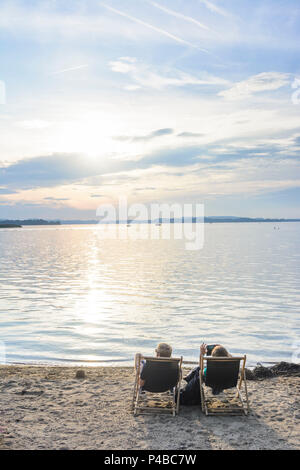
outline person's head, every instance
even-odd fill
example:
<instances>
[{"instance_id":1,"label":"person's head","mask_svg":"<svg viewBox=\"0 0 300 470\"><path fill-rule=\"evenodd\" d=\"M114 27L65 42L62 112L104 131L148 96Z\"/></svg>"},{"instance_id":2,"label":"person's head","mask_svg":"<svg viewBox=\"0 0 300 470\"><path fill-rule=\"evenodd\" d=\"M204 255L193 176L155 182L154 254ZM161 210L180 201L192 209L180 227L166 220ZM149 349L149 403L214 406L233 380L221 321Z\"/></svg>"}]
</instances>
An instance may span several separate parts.
<instances>
[{"instance_id":1,"label":"person's head","mask_svg":"<svg viewBox=\"0 0 300 470\"><path fill-rule=\"evenodd\" d=\"M157 357L163 357L167 358L171 357L172 351L172 347L166 343L159 343L156 349L155 349Z\"/></svg>"},{"instance_id":2,"label":"person's head","mask_svg":"<svg viewBox=\"0 0 300 470\"><path fill-rule=\"evenodd\" d=\"M227 350L221 345L216 345L212 351L211 356L218 357L229 357L231 356Z\"/></svg>"}]
</instances>

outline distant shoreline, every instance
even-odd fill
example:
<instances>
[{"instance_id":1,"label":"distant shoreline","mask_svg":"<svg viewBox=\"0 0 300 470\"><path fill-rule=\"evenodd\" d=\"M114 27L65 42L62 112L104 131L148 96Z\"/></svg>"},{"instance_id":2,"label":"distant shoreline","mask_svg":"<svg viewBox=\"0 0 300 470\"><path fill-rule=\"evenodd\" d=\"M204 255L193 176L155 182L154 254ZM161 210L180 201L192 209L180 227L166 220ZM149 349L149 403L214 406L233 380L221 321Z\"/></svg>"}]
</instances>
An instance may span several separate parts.
<instances>
[{"instance_id":1,"label":"distant shoreline","mask_svg":"<svg viewBox=\"0 0 300 470\"><path fill-rule=\"evenodd\" d=\"M17 219L0 219L0 228L20 228L24 226L45 225L61 225L61 223L59 220L53 221L41 219L23 219L25 220Z\"/></svg>"},{"instance_id":2,"label":"distant shoreline","mask_svg":"<svg viewBox=\"0 0 300 470\"><path fill-rule=\"evenodd\" d=\"M68 224L80 225L84 224L97 225L101 224L106 225L114 224L119 225L144 224L164 224L187 223L253 223L269 223L292 222L300 222L300 219L269 218L257 218L235 217L204 217L204 220L199 218L195 218L175 219L171 218L170 220L165 219L145 220L140 221L138 220L122 220L101 222L101 220L71 220L69 221L65 220L61 220L61 225L70 225Z\"/></svg>"},{"instance_id":3,"label":"distant shoreline","mask_svg":"<svg viewBox=\"0 0 300 470\"><path fill-rule=\"evenodd\" d=\"M235 217L204 217L204 219L190 218L182 220L178 219L171 219L145 220L141 221L135 220L122 220L101 222L100 220L57 220L55 221L39 219L13 220L0 220L0 228L20 228L24 226L51 226L74 225L126 225L128 226L136 224L147 224L151 225L158 224L195 223L203 223L207 224L220 223L277 223L296 222L300 222L300 219L267 218L257 218Z\"/></svg>"}]
</instances>

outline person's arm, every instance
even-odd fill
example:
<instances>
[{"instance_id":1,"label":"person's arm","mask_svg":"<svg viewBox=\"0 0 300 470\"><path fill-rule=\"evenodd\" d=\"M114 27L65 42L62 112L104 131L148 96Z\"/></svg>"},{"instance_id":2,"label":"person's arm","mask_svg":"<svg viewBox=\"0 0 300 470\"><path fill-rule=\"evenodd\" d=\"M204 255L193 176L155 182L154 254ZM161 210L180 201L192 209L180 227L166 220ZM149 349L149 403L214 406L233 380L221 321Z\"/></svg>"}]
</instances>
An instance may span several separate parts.
<instances>
[{"instance_id":1,"label":"person's arm","mask_svg":"<svg viewBox=\"0 0 300 470\"><path fill-rule=\"evenodd\" d=\"M199 366L195 368L183 379L187 382L189 382L196 376L194 375L199 374L199 370L200 370Z\"/></svg>"},{"instance_id":2,"label":"person's arm","mask_svg":"<svg viewBox=\"0 0 300 470\"><path fill-rule=\"evenodd\" d=\"M145 371L145 367L147 367L145 362L143 361L142 361L140 373L139 382L140 387L143 387L145 384L146 380Z\"/></svg>"},{"instance_id":3,"label":"person's arm","mask_svg":"<svg viewBox=\"0 0 300 470\"><path fill-rule=\"evenodd\" d=\"M137 353L135 356L135 370L137 371L139 364L140 366L140 370L139 385L141 388L145 384L145 380L141 379L141 376L144 364L144 361L141 360L142 355L141 353Z\"/></svg>"}]
</instances>

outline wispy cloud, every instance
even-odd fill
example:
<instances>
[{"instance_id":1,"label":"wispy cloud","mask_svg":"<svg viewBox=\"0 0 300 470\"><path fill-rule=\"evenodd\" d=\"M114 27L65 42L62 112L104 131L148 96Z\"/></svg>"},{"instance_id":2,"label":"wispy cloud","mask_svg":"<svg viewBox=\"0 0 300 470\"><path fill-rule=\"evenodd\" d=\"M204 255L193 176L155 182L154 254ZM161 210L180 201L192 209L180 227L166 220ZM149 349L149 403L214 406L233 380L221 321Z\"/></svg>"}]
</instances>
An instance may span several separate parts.
<instances>
[{"instance_id":1,"label":"wispy cloud","mask_svg":"<svg viewBox=\"0 0 300 470\"><path fill-rule=\"evenodd\" d=\"M93 175L96 167L99 172L99 164L89 162L82 155L62 153L23 159L5 167L0 167L0 185L9 189L18 190L25 189L29 189L41 187L51 187L75 181L84 177Z\"/></svg>"},{"instance_id":2,"label":"wispy cloud","mask_svg":"<svg viewBox=\"0 0 300 470\"><path fill-rule=\"evenodd\" d=\"M191 17L175 11L165 7L155 2L150 0L146 0L148 3L166 13L172 16L176 17L194 24L202 29L209 30L207 31L211 30L209 27L195 19Z\"/></svg>"},{"instance_id":3,"label":"wispy cloud","mask_svg":"<svg viewBox=\"0 0 300 470\"><path fill-rule=\"evenodd\" d=\"M202 72L200 76L196 77L186 73L174 69L166 70L165 68L163 74L154 70L153 67L140 63L135 58L123 57L109 63L109 65L112 71L124 74L128 74L135 83L134 85L126 86L126 89L130 89L134 90L138 87L147 87L157 89L161 89L172 86L179 87L190 85L197 85L201 86L206 85L212 85L221 86L228 85L228 81L224 79Z\"/></svg>"},{"instance_id":4,"label":"wispy cloud","mask_svg":"<svg viewBox=\"0 0 300 470\"><path fill-rule=\"evenodd\" d=\"M146 135L140 136L119 136L115 137L115 140L125 141L138 142L143 141L147 141L151 140L155 138L174 134L174 130L170 128L162 128L164 129L159 129L152 132Z\"/></svg>"},{"instance_id":5,"label":"wispy cloud","mask_svg":"<svg viewBox=\"0 0 300 470\"><path fill-rule=\"evenodd\" d=\"M265 72L252 76L246 80L236 83L230 88L226 90L219 92L219 96L222 96L227 99L232 100L236 100L248 97L256 93L264 91L269 91L276 90L290 83L290 74L275 72Z\"/></svg>"},{"instance_id":6,"label":"wispy cloud","mask_svg":"<svg viewBox=\"0 0 300 470\"><path fill-rule=\"evenodd\" d=\"M0 196L2 195L6 195L17 194L17 191L5 188L0 188Z\"/></svg>"},{"instance_id":7,"label":"wispy cloud","mask_svg":"<svg viewBox=\"0 0 300 470\"><path fill-rule=\"evenodd\" d=\"M231 16L231 14L229 12L222 8L216 5L210 1L206 0L200 0L200 2L204 4L210 11L218 14L222 16L227 17Z\"/></svg>"},{"instance_id":8,"label":"wispy cloud","mask_svg":"<svg viewBox=\"0 0 300 470\"><path fill-rule=\"evenodd\" d=\"M187 132L182 132L176 135L179 137L190 138L196 138L205 136L205 134L201 133L191 132L185 131Z\"/></svg>"},{"instance_id":9,"label":"wispy cloud","mask_svg":"<svg viewBox=\"0 0 300 470\"><path fill-rule=\"evenodd\" d=\"M32 119L34 120L30 120L20 121L16 122L16 126L24 129L33 130L38 130L47 129L51 124L50 122L42 120L43 119Z\"/></svg>"},{"instance_id":10,"label":"wispy cloud","mask_svg":"<svg viewBox=\"0 0 300 470\"><path fill-rule=\"evenodd\" d=\"M111 7L103 3L100 3L103 7L112 12L118 15L126 18L132 21L161 34L178 43L194 48L203 52L208 53L208 51L176 35L172 34L165 30L157 27L140 19L126 13L117 9Z\"/></svg>"},{"instance_id":11,"label":"wispy cloud","mask_svg":"<svg viewBox=\"0 0 300 470\"><path fill-rule=\"evenodd\" d=\"M70 198L65 198L49 197L45 197L44 200L54 201L55 202L68 201L69 199Z\"/></svg>"},{"instance_id":12,"label":"wispy cloud","mask_svg":"<svg viewBox=\"0 0 300 470\"><path fill-rule=\"evenodd\" d=\"M81 69L86 68L90 65L87 64L83 64L81 65L72 67L61 70L54 72L53 72L49 75L56 75L63 74L67 72L73 71Z\"/></svg>"}]
</instances>

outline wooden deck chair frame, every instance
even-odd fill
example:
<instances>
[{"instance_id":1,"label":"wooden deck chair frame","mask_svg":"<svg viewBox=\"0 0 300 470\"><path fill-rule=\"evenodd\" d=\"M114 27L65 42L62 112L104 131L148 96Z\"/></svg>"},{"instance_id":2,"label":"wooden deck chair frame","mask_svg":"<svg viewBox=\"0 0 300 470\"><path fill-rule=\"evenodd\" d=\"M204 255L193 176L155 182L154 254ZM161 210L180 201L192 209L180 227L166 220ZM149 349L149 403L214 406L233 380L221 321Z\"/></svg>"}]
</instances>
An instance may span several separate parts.
<instances>
[{"instance_id":1,"label":"wooden deck chair frame","mask_svg":"<svg viewBox=\"0 0 300 470\"><path fill-rule=\"evenodd\" d=\"M232 415L243 414L248 415L250 410L249 403L247 385L245 370L246 360L246 355L239 357L218 357L204 356L200 355L200 370L199 375L200 385L201 401L202 411L207 415ZM242 366L240 369L239 376L236 388L236 396L239 400L241 407L229 407L219 408L215 410L210 409L208 405L208 401L205 392L205 385L203 373L205 366L205 360L206 364L210 361L237 361L242 362ZM243 398L241 389L244 383L244 389L245 397Z\"/></svg>"},{"instance_id":2,"label":"wooden deck chair frame","mask_svg":"<svg viewBox=\"0 0 300 470\"><path fill-rule=\"evenodd\" d=\"M139 413L147 412L156 411L160 413L171 412L174 417L179 413L180 397L180 389L182 377L182 366L183 358L165 358L163 357L159 358L155 357L143 356L140 354L135 355L135 381L134 385L132 403L131 407L134 415L136 415ZM171 408L143 406L140 403L141 396L141 392L139 384L139 379L141 371L141 360L155 362L160 361L178 363L179 370L178 381L175 387L171 396L167 396L169 401L171 397ZM165 395L165 392L161 392L161 395ZM147 392L145 393L151 395L151 392ZM158 391L157 395L160 394Z\"/></svg>"}]
</instances>

